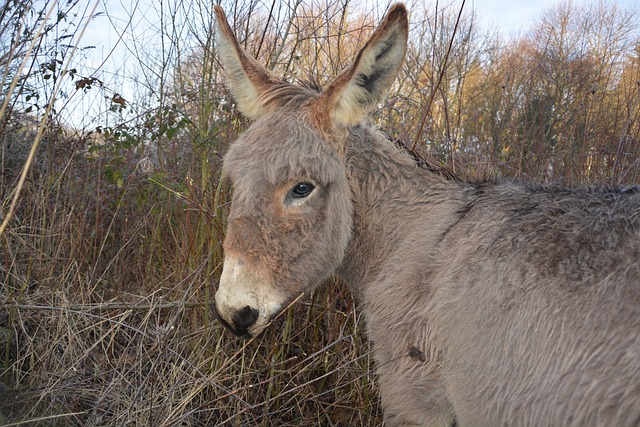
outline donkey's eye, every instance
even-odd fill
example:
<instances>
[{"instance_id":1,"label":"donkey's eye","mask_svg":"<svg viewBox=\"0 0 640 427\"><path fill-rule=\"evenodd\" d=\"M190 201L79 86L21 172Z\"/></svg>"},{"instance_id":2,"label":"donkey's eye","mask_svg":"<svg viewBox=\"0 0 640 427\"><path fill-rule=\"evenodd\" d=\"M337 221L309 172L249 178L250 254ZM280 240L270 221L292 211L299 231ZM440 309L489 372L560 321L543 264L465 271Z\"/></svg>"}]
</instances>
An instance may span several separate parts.
<instances>
[{"instance_id":1,"label":"donkey's eye","mask_svg":"<svg viewBox=\"0 0 640 427\"><path fill-rule=\"evenodd\" d=\"M302 182L297 184L290 190L290 197L299 199L307 197L311 193L315 187L312 183Z\"/></svg>"}]
</instances>

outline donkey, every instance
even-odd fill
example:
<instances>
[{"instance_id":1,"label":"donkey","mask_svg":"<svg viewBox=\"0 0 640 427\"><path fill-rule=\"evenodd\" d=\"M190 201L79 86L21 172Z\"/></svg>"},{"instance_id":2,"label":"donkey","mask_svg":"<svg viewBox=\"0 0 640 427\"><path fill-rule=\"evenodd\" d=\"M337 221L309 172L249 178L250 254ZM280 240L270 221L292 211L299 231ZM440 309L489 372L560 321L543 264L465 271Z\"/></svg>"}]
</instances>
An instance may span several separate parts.
<instances>
[{"instance_id":1,"label":"donkey","mask_svg":"<svg viewBox=\"0 0 640 427\"><path fill-rule=\"evenodd\" d=\"M403 4L394 5L351 65L322 90L283 82L242 50L219 6L215 7L219 33L218 52L239 110L255 122L228 148L223 167L234 189L228 221L223 269L214 307L221 322L238 336L256 336L290 302L335 274L345 280L361 303L374 349L385 425L532 426L640 426L640 187L562 189L515 182L468 182L430 168L419 167L413 158L366 122L365 115L382 100L398 74L407 49L408 14Z\"/></svg>"}]
</instances>

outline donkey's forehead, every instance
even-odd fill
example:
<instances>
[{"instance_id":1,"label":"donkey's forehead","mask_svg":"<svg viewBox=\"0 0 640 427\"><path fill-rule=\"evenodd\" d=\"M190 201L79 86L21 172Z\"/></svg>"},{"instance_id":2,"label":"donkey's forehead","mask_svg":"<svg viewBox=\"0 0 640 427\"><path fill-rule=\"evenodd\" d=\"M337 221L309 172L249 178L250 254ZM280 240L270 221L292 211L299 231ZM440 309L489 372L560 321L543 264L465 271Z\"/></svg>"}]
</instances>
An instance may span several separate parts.
<instances>
[{"instance_id":1,"label":"donkey's forehead","mask_svg":"<svg viewBox=\"0 0 640 427\"><path fill-rule=\"evenodd\" d=\"M325 135L306 119L304 114L290 112L289 114L267 114L251 125L229 149L224 161L224 169L235 184L239 181L266 181L274 186L291 180L303 178L313 179L321 183L328 183L336 179L342 166L337 153Z\"/></svg>"}]
</instances>

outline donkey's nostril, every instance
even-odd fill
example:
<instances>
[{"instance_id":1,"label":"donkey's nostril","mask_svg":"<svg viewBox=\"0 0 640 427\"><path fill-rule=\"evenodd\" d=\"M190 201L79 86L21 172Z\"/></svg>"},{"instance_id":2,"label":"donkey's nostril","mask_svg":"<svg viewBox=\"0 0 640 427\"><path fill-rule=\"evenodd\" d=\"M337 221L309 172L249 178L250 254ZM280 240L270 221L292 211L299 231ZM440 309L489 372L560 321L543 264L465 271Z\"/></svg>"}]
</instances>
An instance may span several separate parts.
<instances>
[{"instance_id":1,"label":"donkey's nostril","mask_svg":"<svg viewBox=\"0 0 640 427\"><path fill-rule=\"evenodd\" d=\"M259 315L258 311L254 309L247 305L233 316L233 322L237 329L246 331L249 327L255 323Z\"/></svg>"}]
</instances>

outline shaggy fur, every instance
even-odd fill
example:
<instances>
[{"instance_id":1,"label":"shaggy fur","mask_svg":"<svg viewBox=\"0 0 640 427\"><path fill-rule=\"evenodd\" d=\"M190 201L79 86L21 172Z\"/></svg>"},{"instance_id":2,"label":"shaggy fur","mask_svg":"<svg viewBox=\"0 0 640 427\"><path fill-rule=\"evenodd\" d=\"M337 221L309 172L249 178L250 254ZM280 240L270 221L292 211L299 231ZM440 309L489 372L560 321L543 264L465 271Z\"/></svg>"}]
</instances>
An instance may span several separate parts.
<instances>
[{"instance_id":1,"label":"shaggy fur","mask_svg":"<svg viewBox=\"0 0 640 427\"><path fill-rule=\"evenodd\" d=\"M510 182L467 183L429 167L421 169L411 156L364 122L353 125L382 98L397 73L406 48L407 16L405 8L396 3L353 64L322 92L288 85L263 72L240 50L220 8L216 8L221 36L221 56L240 108L257 120L228 151L224 167L235 188L225 246L225 267L215 302L218 315L231 330L241 335L259 333L286 303L335 273L345 279L363 305L370 339L374 347L386 425L533 426L640 426L640 188L568 189ZM294 192L300 183L315 186L304 198Z\"/></svg>"}]
</instances>

